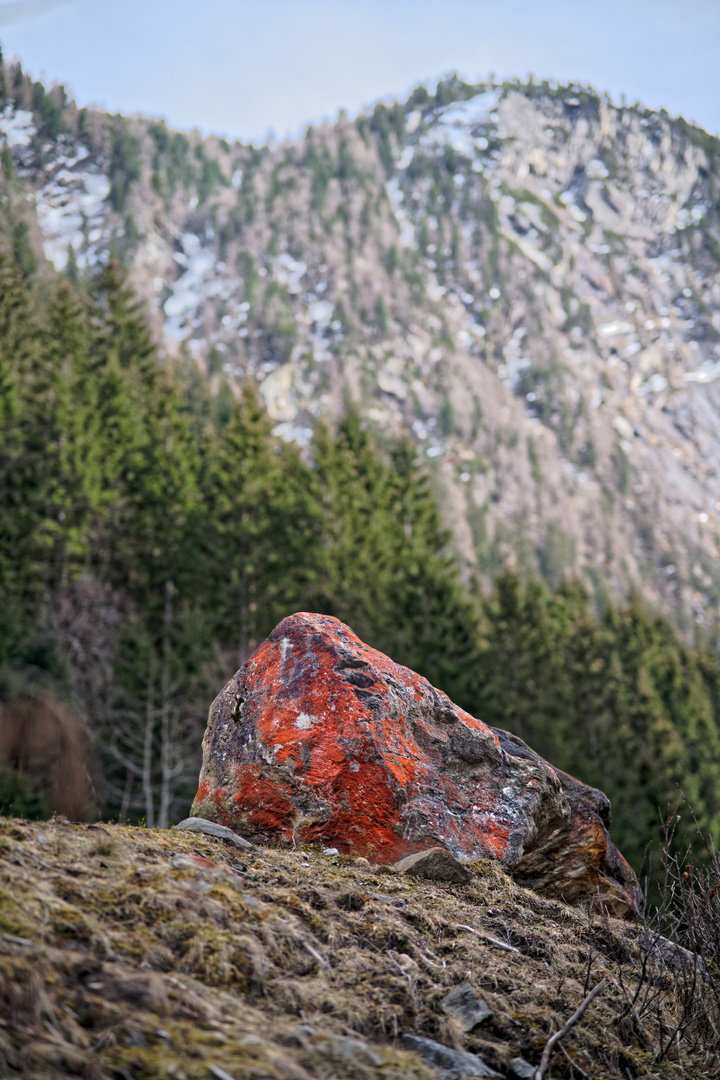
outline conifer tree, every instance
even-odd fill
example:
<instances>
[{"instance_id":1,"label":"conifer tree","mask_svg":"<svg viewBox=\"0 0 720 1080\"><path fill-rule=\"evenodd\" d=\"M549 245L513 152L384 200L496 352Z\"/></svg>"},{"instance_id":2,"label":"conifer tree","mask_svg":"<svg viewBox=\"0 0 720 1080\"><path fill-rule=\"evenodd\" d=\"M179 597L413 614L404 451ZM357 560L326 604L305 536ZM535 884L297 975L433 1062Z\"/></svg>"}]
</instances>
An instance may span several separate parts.
<instances>
[{"instance_id":1,"label":"conifer tree","mask_svg":"<svg viewBox=\"0 0 720 1080\"><path fill-rule=\"evenodd\" d=\"M97 405L97 388L92 370L88 314L68 283L61 282L50 302L47 325L28 377L28 399L24 412L23 463L27 480L25 510L34 520L27 539L26 559L39 588L42 583L49 621L56 633L61 597L70 577L81 567L89 565L93 532L103 501L103 452Z\"/></svg>"},{"instance_id":2,"label":"conifer tree","mask_svg":"<svg viewBox=\"0 0 720 1080\"><path fill-rule=\"evenodd\" d=\"M390 641L404 664L423 673L432 683L447 693L456 703L472 712L477 710L479 639L478 605L475 597L462 581L457 560L451 554L450 534L442 523L437 501L431 489L429 477L417 463L415 449L408 439L400 439L391 450L389 476L394 547L392 553L393 571L390 578L388 600L388 620L384 630L384 639Z\"/></svg>"},{"instance_id":3,"label":"conifer tree","mask_svg":"<svg viewBox=\"0 0 720 1080\"><path fill-rule=\"evenodd\" d=\"M561 621L554 616L549 592L542 581L533 580L524 586L516 573L507 570L496 579L492 593L484 606L484 645L479 665L479 714L485 722L510 731L559 765L567 755L563 753L569 722L568 709L571 696L565 669Z\"/></svg>"},{"instance_id":4,"label":"conifer tree","mask_svg":"<svg viewBox=\"0 0 720 1080\"><path fill-rule=\"evenodd\" d=\"M2 597L4 636L10 648L10 637L18 632L17 621L24 606L24 595L30 587L30 576L22 556L26 524L23 520L25 494L23 477L22 428L24 406L27 401L27 371L37 348L36 326L31 314L26 286L9 253L0 248L0 589ZM16 628L11 634L11 622Z\"/></svg>"},{"instance_id":5,"label":"conifer tree","mask_svg":"<svg viewBox=\"0 0 720 1080\"><path fill-rule=\"evenodd\" d=\"M110 741L114 757L126 771L127 791L137 782L139 797L148 824L168 825L177 780L183 776L185 736L193 725L193 708L188 711L182 703L191 696L203 652L202 618L192 592L195 576L190 523L198 498L197 483L199 455L181 399L169 373L161 369L146 322L118 266L112 263L101 276L97 292L98 318L95 347L102 378L100 410L107 426L119 499L106 523L104 555L112 582L132 600L133 612L125 630L138 645L127 652L139 660L123 664L117 707L126 720L121 740ZM194 621L193 649L187 651L187 626ZM137 805L132 793L124 795L128 807Z\"/></svg>"},{"instance_id":6,"label":"conifer tree","mask_svg":"<svg viewBox=\"0 0 720 1080\"><path fill-rule=\"evenodd\" d=\"M606 621L613 631L617 678L613 685L613 743L607 748L610 765L607 775L607 792L614 801L617 830L629 857L639 866L648 846L657 849L664 838L664 822L680 803L681 820L673 842L678 850L692 840L695 830L692 812L701 828L712 836L720 836L720 792L716 784L720 769L720 727L711 688L703 677L703 667L694 653L682 644L666 620L648 613L635 595L625 609L609 611Z\"/></svg>"},{"instance_id":7,"label":"conifer tree","mask_svg":"<svg viewBox=\"0 0 720 1080\"><path fill-rule=\"evenodd\" d=\"M203 485L205 497L199 511L196 529L205 600L210 608L217 639L236 654L238 665L246 660L255 647L280 619L303 605L309 595L314 577L319 520L311 473L295 449L272 438L270 422L255 386L247 384L212 452Z\"/></svg>"},{"instance_id":8,"label":"conifer tree","mask_svg":"<svg viewBox=\"0 0 720 1080\"><path fill-rule=\"evenodd\" d=\"M31 575L22 555L28 524L24 517L25 484L23 474L22 434L23 410L27 400L27 373L38 346L36 324L31 312L26 286L9 253L0 248L0 597L0 648L4 657L16 651L23 633L22 627L31 614L29 595L32 589Z\"/></svg>"},{"instance_id":9,"label":"conifer tree","mask_svg":"<svg viewBox=\"0 0 720 1080\"><path fill-rule=\"evenodd\" d=\"M379 450L353 410L346 415L334 436L324 425L316 433L313 452L323 516L322 551L323 561L317 605L349 623L358 635L402 663L415 668L466 707L473 707L475 675L473 666L477 651L477 620L474 606L463 588L456 563L448 555L448 533L441 527L439 514L426 477L418 470L410 444L401 440L386 457Z\"/></svg>"}]
</instances>

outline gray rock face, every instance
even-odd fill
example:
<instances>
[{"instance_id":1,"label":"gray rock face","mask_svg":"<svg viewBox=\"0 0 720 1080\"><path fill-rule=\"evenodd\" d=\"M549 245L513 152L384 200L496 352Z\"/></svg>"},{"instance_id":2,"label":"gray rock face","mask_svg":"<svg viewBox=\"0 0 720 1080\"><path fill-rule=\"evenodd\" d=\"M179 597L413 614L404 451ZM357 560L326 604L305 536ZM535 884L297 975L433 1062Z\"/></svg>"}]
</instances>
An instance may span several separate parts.
<instances>
[{"instance_id":1,"label":"gray rock face","mask_svg":"<svg viewBox=\"0 0 720 1080\"><path fill-rule=\"evenodd\" d=\"M230 841L237 847L243 849L253 849L254 845L230 829L216 822L201 817L189 817L172 827L176 830L201 833Z\"/></svg>"},{"instance_id":2,"label":"gray rock face","mask_svg":"<svg viewBox=\"0 0 720 1080\"><path fill-rule=\"evenodd\" d=\"M440 1004L444 1012L456 1020L462 1031L469 1032L479 1024L493 1015L492 1009L483 1001L479 997L469 982L463 981L446 995L442 1000Z\"/></svg>"},{"instance_id":3,"label":"gray rock face","mask_svg":"<svg viewBox=\"0 0 720 1080\"><path fill-rule=\"evenodd\" d=\"M366 116L322 126L304 139L262 149L189 135L185 185L170 195L172 163L157 148L150 121L136 116L125 121L142 165L120 214L108 199L112 118L90 110L86 130L98 136L50 142L30 114L0 116L0 142L9 127L16 180L47 258L62 269L71 241L81 270L105 258L115 235L122 235L133 280L169 353L184 347L201 363L220 364L229 379L257 378L278 434L304 442L319 415L336 415L350 397L384 434L411 427L428 464L437 469L458 548L470 564L530 550L551 579L563 567L588 567L618 588L640 582L649 598L701 619L720 582L716 537L720 518L720 351L720 213L717 188L717 139L676 119L639 108L621 108L586 88L509 84L474 88L445 85L442 99L402 105L395 129L382 138ZM209 186L197 156L212 164L218 182ZM78 232L81 217L93 226Z\"/></svg>"},{"instance_id":4,"label":"gray rock face","mask_svg":"<svg viewBox=\"0 0 720 1080\"><path fill-rule=\"evenodd\" d=\"M410 876L459 884L464 884L471 880L472 874L446 849L439 847L434 847L407 856L395 864L395 869Z\"/></svg>"},{"instance_id":5,"label":"gray rock face","mask_svg":"<svg viewBox=\"0 0 720 1080\"><path fill-rule=\"evenodd\" d=\"M510 1067L511 1075L518 1078L518 1080L535 1080L537 1071L532 1065L522 1058L519 1057L512 1059Z\"/></svg>"},{"instance_id":6,"label":"gray rock face","mask_svg":"<svg viewBox=\"0 0 720 1080\"><path fill-rule=\"evenodd\" d=\"M435 1067L449 1080L458 1080L467 1077L502 1078L502 1075L488 1065L478 1056L468 1052L449 1048L432 1040L411 1035L403 1035L402 1042L404 1047L415 1052L424 1062Z\"/></svg>"}]
</instances>

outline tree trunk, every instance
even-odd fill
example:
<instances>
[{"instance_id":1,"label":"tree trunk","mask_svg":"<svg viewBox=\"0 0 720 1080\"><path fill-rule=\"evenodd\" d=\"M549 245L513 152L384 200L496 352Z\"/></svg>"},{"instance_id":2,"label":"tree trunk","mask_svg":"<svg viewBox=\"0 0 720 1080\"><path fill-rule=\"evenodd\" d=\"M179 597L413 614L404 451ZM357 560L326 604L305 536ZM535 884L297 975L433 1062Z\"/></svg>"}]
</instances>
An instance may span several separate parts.
<instances>
[{"instance_id":1,"label":"tree trunk","mask_svg":"<svg viewBox=\"0 0 720 1080\"><path fill-rule=\"evenodd\" d=\"M146 707L145 732L143 754L143 767L142 774L145 809L146 825L150 828L154 827L154 796L152 778L153 741L155 722L154 696L155 690L155 656L151 651Z\"/></svg>"},{"instance_id":2,"label":"tree trunk","mask_svg":"<svg viewBox=\"0 0 720 1080\"><path fill-rule=\"evenodd\" d=\"M163 623L160 718L161 750L161 779L158 827L163 829L168 828L170 806L172 794L172 782L174 775L172 758L173 748L172 711L171 696L172 692L170 667L172 644L171 638L172 616L172 599L174 588L172 581L168 580L165 584L165 595Z\"/></svg>"}]
</instances>

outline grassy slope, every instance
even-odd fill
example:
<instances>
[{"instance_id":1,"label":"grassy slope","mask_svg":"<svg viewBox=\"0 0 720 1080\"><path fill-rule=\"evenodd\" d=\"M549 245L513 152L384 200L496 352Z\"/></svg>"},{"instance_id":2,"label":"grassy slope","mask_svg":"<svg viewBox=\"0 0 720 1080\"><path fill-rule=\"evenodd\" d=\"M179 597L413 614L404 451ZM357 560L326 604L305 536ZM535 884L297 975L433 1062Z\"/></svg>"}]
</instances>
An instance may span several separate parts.
<instances>
[{"instance_id":1,"label":"grassy slope","mask_svg":"<svg viewBox=\"0 0 720 1080\"><path fill-rule=\"evenodd\" d=\"M420 883L359 860L327 858L311 850L258 849L247 857L222 841L192 834L108 825L72 825L59 818L40 824L0 818L0 1076L170 1077L211 1078L215 1067L237 1079L378 1078L389 1080L438 1076L401 1048L399 1034L413 1033L476 1052L501 1071L518 1054L537 1065L546 1039L577 1007L589 987L606 978L610 982L554 1056L548 1076L708 1077L711 1065L686 1037L679 1061L656 1060L661 1030L670 1033L683 997L680 978L651 964L632 1011L627 1009L643 969L641 927L594 917L518 887L493 864L476 864L474 880L467 886ZM439 1007L443 995L467 978L494 1010L494 1017L466 1036ZM179 854L212 859L215 867L172 866Z\"/></svg>"}]
</instances>

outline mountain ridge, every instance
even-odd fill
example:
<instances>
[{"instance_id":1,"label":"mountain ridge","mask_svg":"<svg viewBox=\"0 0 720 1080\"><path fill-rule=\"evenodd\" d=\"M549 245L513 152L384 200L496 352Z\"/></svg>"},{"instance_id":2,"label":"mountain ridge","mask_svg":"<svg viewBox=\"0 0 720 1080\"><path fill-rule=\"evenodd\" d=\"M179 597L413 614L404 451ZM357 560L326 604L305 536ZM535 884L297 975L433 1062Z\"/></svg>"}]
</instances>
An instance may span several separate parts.
<instances>
[{"instance_id":1,"label":"mountain ridge","mask_svg":"<svg viewBox=\"0 0 720 1080\"><path fill-rule=\"evenodd\" d=\"M381 435L408 429L434 472L448 522L467 570L488 578L504 561L541 572L553 584L567 570L581 572L599 596L635 589L672 613L685 632L713 623L718 594L720 302L720 140L668 114L615 104L586 87L538 83L467 84L455 77L412 91L407 100L307 130L302 139L261 146L173 132L162 123L77 109L58 86L48 91L5 64L0 118L5 202L15 230L23 222L28 246L57 268L83 274L113 251L125 264L167 353L195 363L215 386L256 378L278 434L306 445L318 416L337 417L351 400Z\"/></svg>"}]
</instances>

